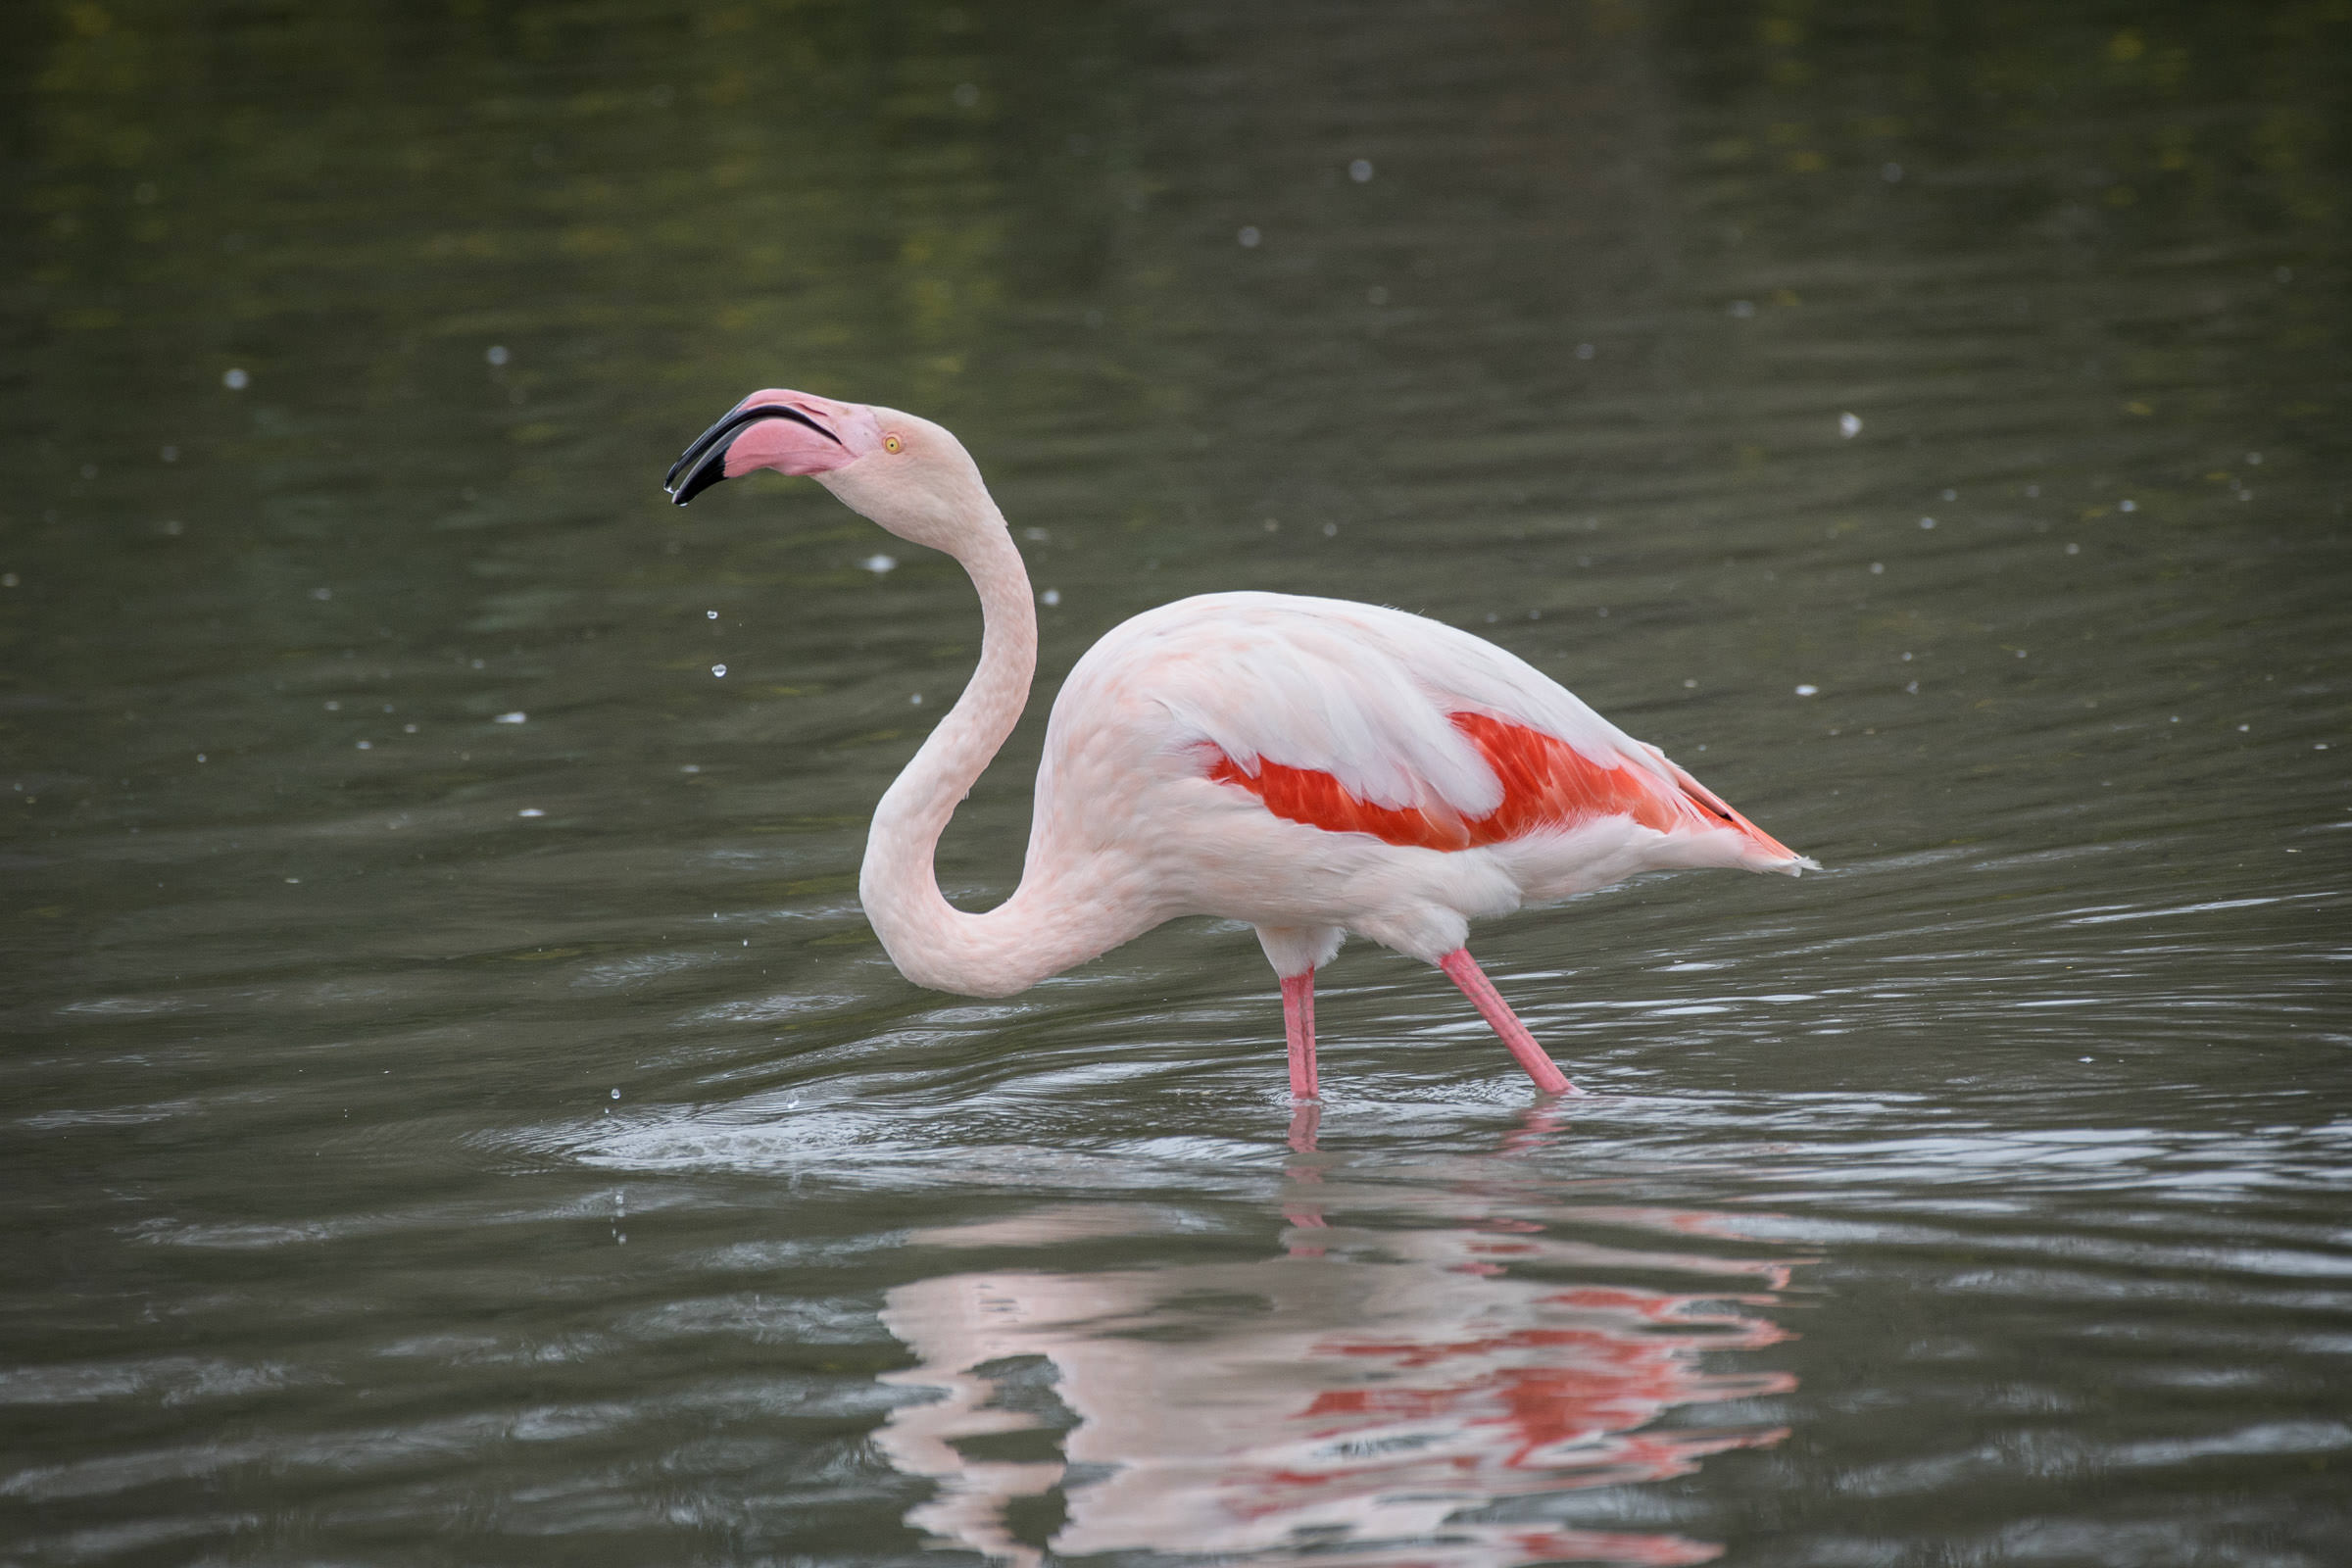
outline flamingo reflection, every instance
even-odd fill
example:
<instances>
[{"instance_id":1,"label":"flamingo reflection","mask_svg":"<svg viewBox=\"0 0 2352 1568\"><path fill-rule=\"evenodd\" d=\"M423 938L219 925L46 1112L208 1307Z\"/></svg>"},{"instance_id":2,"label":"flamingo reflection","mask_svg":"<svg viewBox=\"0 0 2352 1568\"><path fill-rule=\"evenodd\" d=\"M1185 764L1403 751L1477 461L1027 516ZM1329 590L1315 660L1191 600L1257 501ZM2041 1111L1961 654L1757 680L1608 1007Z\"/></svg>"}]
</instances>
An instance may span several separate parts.
<instances>
[{"instance_id":1,"label":"flamingo reflection","mask_svg":"<svg viewBox=\"0 0 2352 1568\"><path fill-rule=\"evenodd\" d=\"M882 1316L919 1362L884 1380L946 1396L897 1408L875 1440L895 1466L940 1484L906 1518L940 1544L1021 1564L1122 1549L1288 1557L1310 1546L1315 1564L1489 1568L1558 1559L1655 1565L1706 1562L1720 1548L1678 1535L1459 1520L1456 1516L1513 1496L1666 1479L1689 1472L1710 1453L1776 1443L1786 1428L1691 1419L1690 1408L1788 1392L1794 1380L1776 1370L1711 1370L1703 1362L1788 1337L1760 1313L1788 1284L1788 1261L1580 1243L1549 1235L1542 1218L1737 1240L1736 1221L1687 1210L1549 1208L1518 1195L1424 1187L1400 1200L1438 1223L1374 1231L1326 1222L1325 1204L1396 1213L1397 1189L1344 1188L1316 1165L1311 1105L1294 1127L1284 1256L1250 1261L1077 1273L1015 1269L950 1274L892 1290ZM998 1221L917 1232L920 1243L980 1248L1041 1247L1133 1233L1137 1216L1125 1205L1068 1203ZM1013 1524L1017 1502L1061 1489L1067 1517L1042 1545ZM1049 1379L1075 1425L1050 1417L1024 1391ZM1663 1277L1693 1282L1681 1292L1636 1282Z\"/></svg>"}]
</instances>

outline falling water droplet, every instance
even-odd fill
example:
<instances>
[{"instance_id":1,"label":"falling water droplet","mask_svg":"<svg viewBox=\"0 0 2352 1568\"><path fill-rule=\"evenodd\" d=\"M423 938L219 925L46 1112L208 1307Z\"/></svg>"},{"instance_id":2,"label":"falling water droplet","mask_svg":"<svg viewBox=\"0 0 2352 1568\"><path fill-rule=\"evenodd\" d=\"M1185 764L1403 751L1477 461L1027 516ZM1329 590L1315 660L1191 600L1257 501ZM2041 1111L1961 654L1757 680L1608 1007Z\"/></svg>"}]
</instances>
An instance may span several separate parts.
<instances>
[{"instance_id":1,"label":"falling water droplet","mask_svg":"<svg viewBox=\"0 0 2352 1568\"><path fill-rule=\"evenodd\" d=\"M715 663L710 666L711 673L715 677L722 678L728 673L728 666L723 663Z\"/></svg>"},{"instance_id":2,"label":"falling water droplet","mask_svg":"<svg viewBox=\"0 0 2352 1568\"><path fill-rule=\"evenodd\" d=\"M1348 167L1348 173L1351 180L1357 183L1367 183L1374 177L1375 166L1368 160L1359 158L1351 161Z\"/></svg>"}]
</instances>

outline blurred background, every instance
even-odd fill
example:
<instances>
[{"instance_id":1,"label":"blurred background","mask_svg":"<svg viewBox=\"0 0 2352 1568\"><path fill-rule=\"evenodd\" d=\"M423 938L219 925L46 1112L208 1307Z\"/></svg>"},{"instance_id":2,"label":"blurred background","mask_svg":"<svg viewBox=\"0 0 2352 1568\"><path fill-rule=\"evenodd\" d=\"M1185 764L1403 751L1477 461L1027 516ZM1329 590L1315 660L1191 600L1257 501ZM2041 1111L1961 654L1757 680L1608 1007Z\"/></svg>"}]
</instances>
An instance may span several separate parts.
<instances>
[{"instance_id":1,"label":"blurred background","mask_svg":"<svg viewBox=\"0 0 2352 1568\"><path fill-rule=\"evenodd\" d=\"M21 0L0 24L0 1559L10 1562L1123 1561L2326 1564L2352 1531L2352 1247L2346 1223L2352 589L2352 4L1368 0L1355 4ZM983 907L1016 880L1046 703L1079 652L1128 614L1197 591L1255 587L1392 603L1493 637L1690 768L1826 876L1656 878L1490 927L1476 951L1590 1100L1544 1109L1442 976L1359 944L1323 975L1321 1124L1288 1106L1274 982L1245 928L1179 923L1015 1000L976 1005L900 980L856 906L865 814L971 668L979 622L967 581L800 483L760 476L672 510L659 479L693 434L763 385L907 408L958 432L1013 522L1043 602L1038 700L942 846L942 885Z\"/></svg>"}]
</instances>

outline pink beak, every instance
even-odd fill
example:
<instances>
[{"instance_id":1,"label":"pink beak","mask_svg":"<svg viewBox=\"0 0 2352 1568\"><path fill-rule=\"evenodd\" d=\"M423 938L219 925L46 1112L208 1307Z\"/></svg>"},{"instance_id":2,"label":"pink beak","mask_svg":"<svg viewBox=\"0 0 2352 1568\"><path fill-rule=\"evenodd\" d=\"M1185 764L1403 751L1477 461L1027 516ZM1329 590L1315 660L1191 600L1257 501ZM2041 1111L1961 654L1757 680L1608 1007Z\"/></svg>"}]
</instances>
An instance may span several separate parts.
<instances>
[{"instance_id":1,"label":"pink beak","mask_svg":"<svg viewBox=\"0 0 2352 1568\"><path fill-rule=\"evenodd\" d=\"M689 446L665 477L665 487L675 504L682 507L716 482L764 467L795 475L816 474L844 466L879 446L881 433L872 413L862 407L783 389L767 389L750 395Z\"/></svg>"}]
</instances>

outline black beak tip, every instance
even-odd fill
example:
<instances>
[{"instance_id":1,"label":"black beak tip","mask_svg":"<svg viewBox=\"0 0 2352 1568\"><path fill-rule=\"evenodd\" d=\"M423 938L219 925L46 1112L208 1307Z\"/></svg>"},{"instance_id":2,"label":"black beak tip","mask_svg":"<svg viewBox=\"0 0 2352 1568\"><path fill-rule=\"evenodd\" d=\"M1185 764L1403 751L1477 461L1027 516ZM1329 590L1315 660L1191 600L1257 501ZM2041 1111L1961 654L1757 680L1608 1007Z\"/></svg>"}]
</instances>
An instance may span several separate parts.
<instances>
[{"instance_id":1,"label":"black beak tip","mask_svg":"<svg viewBox=\"0 0 2352 1568\"><path fill-rule=\"evenodd\" d=\"M725 464L728 443L722 442L707 451L701 460L683 479L666 486L673 505L683 508L699 495L726 478Z\"/></svg>"}]
</instances>

